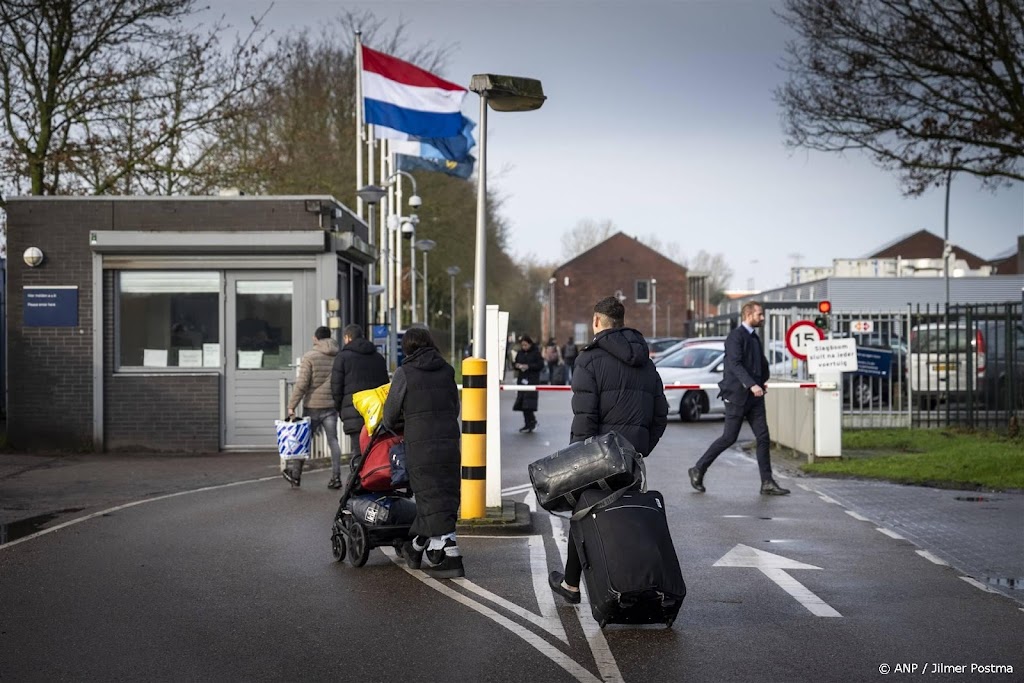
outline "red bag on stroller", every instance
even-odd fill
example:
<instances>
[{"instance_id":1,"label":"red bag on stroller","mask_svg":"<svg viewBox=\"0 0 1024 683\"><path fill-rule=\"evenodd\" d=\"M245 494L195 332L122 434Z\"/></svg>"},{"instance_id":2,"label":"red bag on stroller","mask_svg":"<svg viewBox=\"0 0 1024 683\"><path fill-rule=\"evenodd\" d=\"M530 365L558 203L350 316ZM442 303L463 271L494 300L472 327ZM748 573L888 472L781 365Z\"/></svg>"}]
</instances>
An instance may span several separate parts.
<instances>
[{"instance_id":1,"label":"red bag on stroller","mask_svg":"<svg viewBox=\"0 0 1024 683\"><path fill-rule=\"evenodd\" d=\"M359 443L361 452L366 454L359 472L359 480L361 488L371 491L387 491L392 489L392 471L390 459L390 451L393 445L402 442L403 436L389 433L385 434L380 434L371 439L365 426L360 430Z\"/></svg>"}]
</instances>

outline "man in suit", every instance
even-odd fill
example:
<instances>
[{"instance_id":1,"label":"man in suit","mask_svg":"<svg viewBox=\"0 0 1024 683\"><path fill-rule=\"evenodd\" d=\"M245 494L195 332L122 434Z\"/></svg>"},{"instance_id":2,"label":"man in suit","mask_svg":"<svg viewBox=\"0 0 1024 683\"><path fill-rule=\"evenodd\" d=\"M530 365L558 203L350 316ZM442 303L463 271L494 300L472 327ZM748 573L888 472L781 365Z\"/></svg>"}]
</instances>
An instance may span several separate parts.
<instances>
[{"instance_id":1,"label":"man in suit","mask_svg":"<svg viewBox=\"0 0 1024 683\"><path fill-rule=\"evenodd\" d=\"M763 306L759 303L752 301L744 304L741 310L741 325L731 331L725 342L724 376L719 384L721 397L725 403L725 422L723 434L709 446L706 452L688 472L691 486L699 492L705 492L703 481L705 473L717 457L736 442L744 419L750 424L756 439L756 452L761 481L760 494L765 495L785 495L791 492L779 486L772 477L770 458L770 439L766 416L765 401L766 383L769 377L769 365L757 330L762 327L764 320Z\"/></svg>"}]
</instances>

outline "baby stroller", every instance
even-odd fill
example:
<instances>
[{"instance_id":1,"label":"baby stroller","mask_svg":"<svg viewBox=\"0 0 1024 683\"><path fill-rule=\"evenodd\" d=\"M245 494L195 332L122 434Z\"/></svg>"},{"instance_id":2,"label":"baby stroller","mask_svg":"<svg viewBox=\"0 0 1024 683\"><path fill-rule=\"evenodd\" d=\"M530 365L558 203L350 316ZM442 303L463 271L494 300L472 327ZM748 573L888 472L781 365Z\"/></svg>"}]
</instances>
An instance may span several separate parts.
<instances>
[{"instance_id":1,"label":"baby stroller","mask_svg":"<svg viewBox=\"0 0 1024 683\"><path fill-rule=\"evenodd\" d=\"M378 428L371 439L364 427L360 435L360 453L353 458L350 464L350 472L343 486L338 509L333 522L331 539L332 551L335 561L342 562L347 556L352 567L362 567L367 562L370 549L392 544L398 554L407 538L416 512L404 465L404 444L399 435Z\"/></svg>"}]
</instances>

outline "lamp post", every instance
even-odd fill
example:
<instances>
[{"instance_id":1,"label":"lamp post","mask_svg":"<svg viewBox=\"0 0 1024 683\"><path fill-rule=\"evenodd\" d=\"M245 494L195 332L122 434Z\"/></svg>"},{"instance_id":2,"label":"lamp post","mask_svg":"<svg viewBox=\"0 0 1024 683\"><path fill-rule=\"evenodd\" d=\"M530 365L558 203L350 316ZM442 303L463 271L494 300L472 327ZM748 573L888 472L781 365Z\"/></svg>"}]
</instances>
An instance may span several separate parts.
<instances>
[{"instance_id":1,"label":"lamp post","mask_svg":"<svg viewBox=\"0 0 1024 683\"><path fill-rule=\"evenodd\" d=\"M368 205L369 227L371 234L374 228L376 213L376 206L384 196L386 192L385 188L374 185L368 185L357 190L357 195L362 201ZM386 242L381 244L381 271L379 275L381 285L387 282L386 272L388 259L388 250ZM382 307L378 306L374 306L373 317L376 318L377 309ZM386 301L387 293L386 284L382 292ZM384 317L386 318L386 312L382 311ZM387 323L386 319L381 322Z\"/></svg>"},{"instance_id":2,"label":"lamp post","mask_svg":"<svg viewBox=\"0 0 1024 683\"><path fill-rule=\"evenodd\" d=\"M657 325L656 314L657 308L656 289L657 281L655 278L651 278L650 282L651 288L651 303L652 325L652 338L657 336Z\"/></svg>"},{"instance_id":3,"label":"lamp post","mask_svg":"<svg viewBox=\"0 0 1024 683\"><path fill-rule=\"evenodd\" d=\"M426 239L421 239L414 243L414 248L423 252L423 265L424 269L423 274L423 321L429 329L430 323L429 319L428 296L428 254L437 244L434 240ZM415 282L415 269L412 274L412 277ZM415 311L415 301L413 301L413 308Z\"/></svg>"},{"instance_id":4,"label":"lamp post","mask_svg":"<svg viewBox=\"0 0 1024 683\"><path fill-rule=\"evenodd\" d=\"M555 306L555 290L556 278L550 277L548 282L549 284L549 324L548 337L555 337L555 329L557 322Z\"/></svg>"},{"instance_id":5,"label":"lamp post","mask_svg":"<svg viewBox=\"0 0 1024 683\"><path fill-rule=\"evenodd\" d=\"M451 363L454 368L456 362L455 337L455 314L456 310L455 297L455 277L459 274L460 270L459 266L453 265L446 269L450 279L450 345Z\"/></svg>"},{"instance_id":6,"label":"lamp post","mask_svg":"<svg viewBox=\"0 0 1024 683\"><path fill-rule=\"evenodd\" d=\"M464 282L463 286L466 290L467 306L467 342L472 341L472 336L473 332L472 328L473 322L473 309L472 294L474 287L474 282L471 280Z\"/></svg>"},{"instance_id":7,"label":"lamp post","mask_svg":"<svg viewBox=\"0 0 1024 683\"><path fill-rule=\"evenodd\" d=\"M472 76L469 89L480 96L478 183L474 270L475 292L475 309L473 313L473 355L478 358L484 358L486 353L485 340L486 286L486 192L487 110L488 103L494 111L528 111L540 108L546 98L539 80L519 77L488 74L477 74Z\"/></svg>"},{"instance_id":8,"label":"lamp post","mask_svg":"<svg viewBox=\"0 0 1024 683\"><path fill-rule=\"evenodd\" d=\"M410 298L411 310L411 323L418 323L417 304L417 275L416 252L416 224L410 221L402 222L402 237L410 242L410 271L411 275L410 280L411 294Z\"/></svg>"},{"instance_id":9,"label":"lamp post","mask_svg":"<svg viewBox=\"0 0 1024 683\"><path fill-rule=\"evenodd\" d=\"M944 240L942 256L944 264L945 298L945 311L948 320L950 300L949 259L951 252L951 247L949 239L949 217L950 189L953 170L952 166L956 157L962 149L961 147L953 147L951 151L949 167L947 169L947 177L945 197L944 230Z\"/></svg>"},{"instance_id":10,"label":"lamp post","mask_svg":"<svg viewBox=\"0 0 1024 683\"><path fill-rule=\"evenodd\" d=\"M415 177L410 172L398 170L392 173L382 183L387 187L396 185L398 213L388 216L387 225L391 233L397 233L395 245L397 252L397 267L392 275L397 311L396 330L401 327L402 317L402 254L403 250L401 237L405 237L415 242L415 227L419 221L419 217L413 212L408 216L401 216L402 189L400 181L402 176L408 177L413 187L413 192L408 201L409 207L414 210L422 206L422 200L419 196ZM412 322L416 322L415 256L415 252L410 245L413 276L411 286L411 310Z\"/></svg>"}]
</instances>

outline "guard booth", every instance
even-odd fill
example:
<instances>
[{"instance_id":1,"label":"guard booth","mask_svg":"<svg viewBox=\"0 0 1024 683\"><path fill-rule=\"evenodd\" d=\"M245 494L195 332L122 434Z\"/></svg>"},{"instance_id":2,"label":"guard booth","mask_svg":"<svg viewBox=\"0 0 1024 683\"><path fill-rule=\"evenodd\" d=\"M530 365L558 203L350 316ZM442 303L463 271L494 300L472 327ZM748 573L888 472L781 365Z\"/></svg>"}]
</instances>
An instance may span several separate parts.
<instances>
[{"instance_id":1,"label":"guard booth","mask_svg":"<svg viewBox=\"0 0 1024 683\"><path fill-rule=\"evenodd\" d=\"M299 360L311 347L314 328L326 324L336 331L353 322L367 327L367 268L377 257L365 223L330 196L235 197L34 197L10 199L8 209L8 250L20 257L8 270L8 438L15 449L219 451L223 450L275 450L280 380L294 378ZM35 266L19 256L33 247L43 255ZM338 311L327 302L338 299Z\"/></svg>"}]
</instances>

